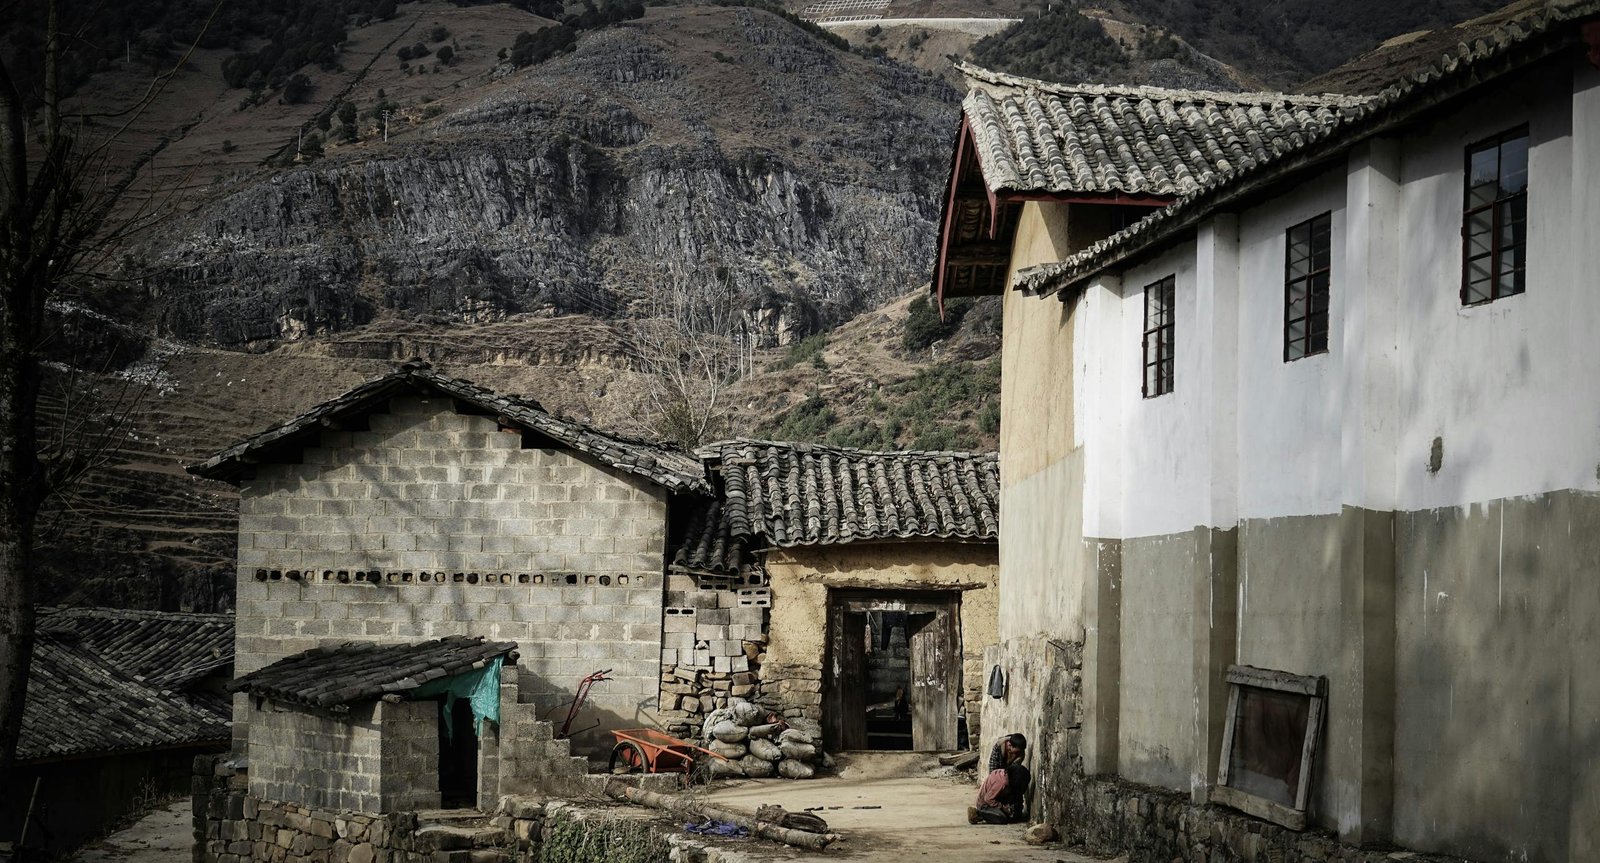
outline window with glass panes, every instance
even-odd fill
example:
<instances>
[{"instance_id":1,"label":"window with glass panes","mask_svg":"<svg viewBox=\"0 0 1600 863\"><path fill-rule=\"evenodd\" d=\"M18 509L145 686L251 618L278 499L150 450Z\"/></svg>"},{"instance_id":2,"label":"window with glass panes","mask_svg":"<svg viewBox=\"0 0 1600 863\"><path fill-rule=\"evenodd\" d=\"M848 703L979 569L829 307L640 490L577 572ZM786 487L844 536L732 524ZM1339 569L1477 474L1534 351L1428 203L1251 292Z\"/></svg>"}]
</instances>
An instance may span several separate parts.
<instances>
[{"instance_id":1,"label":"window with glass panes","mask_svg":"<svg viewBox=\"0 0 1600 863\"><path fill-rule=\"evenodd\" d=\"M1172 392L1174 379L1174 317L1175 277L1169 276L1145 288L1145 310L1143 340L1143 394L1146 399Z\"/></svg>"},{"instance_id":2,"label":"window with glass panes","mask_svg":"<svg viewBox=\"0 0 1600 863\"><path fill-rule=\"evenodd\" d=\"M1468 147L1466 155L1465 205L1463 229L1464 250L1461 298L1463 305L1474 305L1521 293L1525 290L1527 222L1528 134L1525 126Z\"/></svg>"},{"instance_id":3,"label":"window with glass panes","mask_svg":"<svg viewBox=\"0 0 1600 863\"><path fill-rule=\"evenodd\" d=\"M1331 213L1325 213L1287 229L1286 236L1284 345L1284 360L1290 361L1327 351L1331 260Z\"/></svg>"}]
</instances>

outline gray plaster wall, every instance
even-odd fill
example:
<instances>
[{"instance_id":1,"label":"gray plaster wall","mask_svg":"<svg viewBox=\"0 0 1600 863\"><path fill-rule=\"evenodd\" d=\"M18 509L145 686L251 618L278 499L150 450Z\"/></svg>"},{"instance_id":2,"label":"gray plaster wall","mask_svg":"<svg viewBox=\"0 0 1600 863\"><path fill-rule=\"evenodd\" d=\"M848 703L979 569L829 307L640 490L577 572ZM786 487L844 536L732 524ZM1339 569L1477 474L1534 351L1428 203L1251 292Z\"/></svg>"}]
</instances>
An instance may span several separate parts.
<instances>
[{"instance_id":1,"label":"gray plaster wall","mask_svg":"<svg viewBox=\"0 0 1600 863\"><path fill-rule=\"evenodd\" d=\"M1397 684L1395 784L1395 838L1399 843L1487 860L1568 861L1600 859L1600 671L1600 496L1581 492L1559 493L1402 514L1397 520Z\"/></svg>"},{"instance_id":2,"label":"gray plaster wall","mask_svg":"<svg viewBox=\"0 0 1600 863\"><path fill-rule=\"evenodd\" d=\"M1311 807L1314 822L1336 829L1342 816L1348 821L1350 814L1334 790L1345 775L1343 760L1349 756L1342 744L1362 718L1331 709L1351 703L1351 675L1342 646L1341 566L1344 560L1339 515L1244 520L1239 530L1238 557L1237 663L1308 676L1326 676L1329 680L1330 701L1321 761L1315 768Z\"/></svg>"},{"instance_id":3,"label":"gray plaster wall","mask_svg":"<svg viewBox=\"0 0 1600 863\"><path fill-rule=\"evenodd\" d=\"M523 696L546 709L567 702L579 678L600 668L612 668L612 678L594 689L585 721L601 720L603 727L650 724L656 705L661 637L667 494L654 485L558 449L525 448L521 433L501 431L492 417L456 414L448 398L400 397L368 420L369 432L324 432L319 446L303 451L300 464L265 464L241 484L236 669L242 674L321 643L352 640L411 642L451 635L477 635L518 642ZM364 583L348 576L371 570L383 574L379 584ZM579 747L602 744L598 728L578 741ZM256 577L263 569L278 576L263 583ZM235 718L245 719L240 699Z\"/></svg>"},{"instance_id":4,"label":"gray plaster wall","mask_svg":"<svg viewBox=\"0 0 1600 863\"><path fill-rule=\"evenodd\" d=\"M1193 534L1123 539L1122 544L1121 662L1117 774L1134 781L1187 792L1193 757L1195 707L1190 683L1193 672L1193 609L1191 580L1194 550Z\"/></svg>"}]
</instances>

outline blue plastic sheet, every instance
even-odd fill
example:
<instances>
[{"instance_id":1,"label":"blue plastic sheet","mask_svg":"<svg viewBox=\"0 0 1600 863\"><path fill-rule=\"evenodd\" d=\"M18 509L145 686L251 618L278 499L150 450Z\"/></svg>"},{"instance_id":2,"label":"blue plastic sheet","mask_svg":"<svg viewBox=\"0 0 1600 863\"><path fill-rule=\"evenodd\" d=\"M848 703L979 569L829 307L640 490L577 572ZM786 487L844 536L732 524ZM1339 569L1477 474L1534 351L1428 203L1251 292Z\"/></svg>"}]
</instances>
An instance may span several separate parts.
<instances>
[{"instance_id":1,"label":"blue plastic sheet","mask_svg":"<svg viewBox=\"0 0 1600 863\"><path fill-rule=\"evenodd\" d=\"M454 731L449 719L455 701L460 698L468 699L474 719L474 733L481 738L481 722L486 718L498 723L500 718L499 697L500 672L504 657L498 655L482 668L462 674L429 682L411 691L408 696L412 701L442 694L444 698L442 706L442 723L448 740Z\"/></svg>"}]
</instances>

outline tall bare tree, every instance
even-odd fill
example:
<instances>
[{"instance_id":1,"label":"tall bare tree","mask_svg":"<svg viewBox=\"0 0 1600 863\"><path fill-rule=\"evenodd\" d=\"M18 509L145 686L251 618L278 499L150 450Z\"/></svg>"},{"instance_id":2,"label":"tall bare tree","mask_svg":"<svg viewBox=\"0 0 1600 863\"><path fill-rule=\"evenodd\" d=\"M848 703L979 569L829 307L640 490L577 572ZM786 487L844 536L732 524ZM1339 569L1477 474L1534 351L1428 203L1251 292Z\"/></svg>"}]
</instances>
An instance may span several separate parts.
<instances>
[{"instance_id":1,"label":"tall bare tree","mask_svg":"<svg viewBox=\"0 0 1600 863\"><path fill-rule=\"evenodd\" d=\"M746 370L745 357L750 345L733 282L720 267L713 270L721 274L709 279L676 278L656 289L646 301L645 319L628 322L624 340L633 363L645 377L646 409L645 423L653 435L691 449L729 434L732 409L729 390Z\"/></svg>"},{"instance_id":2,"label":"tall bare tree","mask_svg":"<svg viewBox=\"0 0 1600 863\"><path fill-rule=\"evenodd\" d=\"M32 654L35 617L35 534L41 507L50 495L87 470L108 453L109 436L77 445L46 447L50 457L40 458L39 399L42 383L41 358L47 339L45 312L50 298L74 279L90 276L107 263L108 252L129 236L149 226L161 208L156 200L129 207L123 198L139 167L109 164L110 147L144 111L191 56L199 37L170 70L155 77L141 98L113 113L79 117L71 128L64 121L61 63L67 46L82 35L62 28L57 0L51 0L47 8L41 71L38 92L23 92L17 73L0 58L0 804L13 788L6 780L14 763Z\"/></svg>"}]
</instances>

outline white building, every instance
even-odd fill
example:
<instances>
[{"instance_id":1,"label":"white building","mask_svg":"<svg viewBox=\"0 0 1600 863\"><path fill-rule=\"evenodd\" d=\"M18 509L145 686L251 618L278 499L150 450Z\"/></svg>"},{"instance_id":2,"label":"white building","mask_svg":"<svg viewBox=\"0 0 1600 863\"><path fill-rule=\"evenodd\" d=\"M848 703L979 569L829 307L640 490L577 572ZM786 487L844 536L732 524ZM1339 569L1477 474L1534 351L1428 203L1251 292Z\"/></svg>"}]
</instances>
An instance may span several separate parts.
<instances>
[{"instance_id":1,"label":"white building","mask_svg":"<svg viewBox=\"0 0 1600 863\"><path fill-rule=\"evenodd\" d=\"M1350 74L1388 68L1405 76L1371 96L1216 94L1044 84L972 69L935 284L942 296L1005 291L1002 414L1001 646L989 657L1013 677L1007 699L986 702L984 728L1030 732L1045 817L1137 859L1200 859L1212 847L1245 857L1237 835L1196 833L1198 807L1220 801L1281 823L1323 825L1352 845L1388 844L1485 860L1600 860L1600 373L1600 151L1600 2L1520 3L1495 15L1378 51ZM1242 688L1246 709L1229 722L1230 667L1260 668L1326 699ZM1302 732L1309 712L1315 757L1271 769L1283 728ZM1318 839L1270 827L1255 842L1299 853ZM1230 777L1218 775L1224 746L1235 744ZM1104 805L1135 797L1149 807Z\"/></svg>"}]
</instances>

